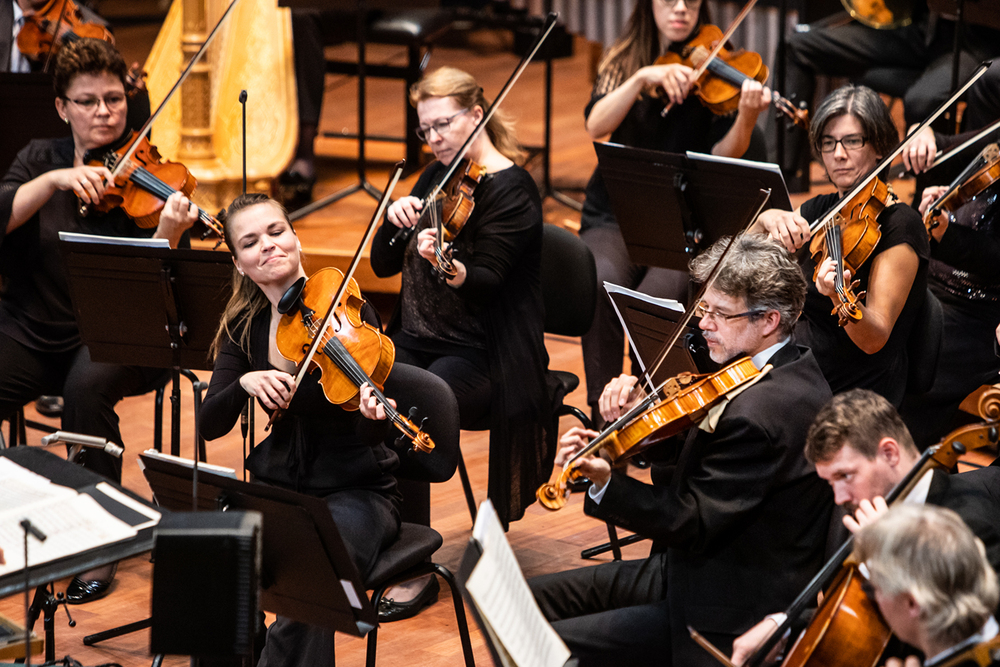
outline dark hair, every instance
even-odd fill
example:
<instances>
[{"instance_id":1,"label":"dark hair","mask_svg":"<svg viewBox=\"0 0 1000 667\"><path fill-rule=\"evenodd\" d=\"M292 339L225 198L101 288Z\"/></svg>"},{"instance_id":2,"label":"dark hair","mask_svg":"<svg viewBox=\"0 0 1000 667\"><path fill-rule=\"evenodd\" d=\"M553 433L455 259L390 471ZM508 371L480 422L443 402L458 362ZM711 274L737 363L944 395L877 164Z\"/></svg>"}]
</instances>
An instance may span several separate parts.
<instances>
[{"instance_id":1,"label":"dark hair","mask_svg":"<svg viewBox=\"0 0 1000 667\"><path fill-rule=\"evenodd\" d=\"M868 389L853 389L837 395L818 413L808 432L804 456L813 464L832 460L847 443L867 460L874 460L877 454L879 442L886 437L894 439L902 448L915 457L918 453L910 433L895 408L883 397Z\"/></svg>"},{"instance_id":2,"label":"dark hair","mask_svg":"<svg viewBox=\"0 0 1000 667\"><path fill-rule=\"evenodd\" d=\"M860 124L866 140L880 157L886 156L899 141L898 131L880 95L868 87L852 84L848 84L830 93L818 106L810 123L810 142L815 156L821 160L820 144L827 125L834 119L846 115L853 115Z\"/></svg>"},{"instance_id":3,"label":"dark hair","mask_svg":"<svg viewBox=\"0 0 1000 667\"><path fill-rule=\"evenodd\" d=\"M760 234L743 234L735 238L736 246L727 254L725 260L716 277L713 288L734 298L743 298L749 310L777 310L781 318L780 329L785 336L790 335L805 303L807 286L799 266L780 243ZM691 274L695 281L704 283L732 239L725 236L690 263Z\"/></svg>"},{"instance_id":4,"label":"dark hair","mask_svg":"<svg viewBox=\"0 0 1000 667\"><path fill-rule=\"evenodd\" d=\"M106 41L92 38L82 38L65 43L59 50L53 72L53 83L56 95L63 99L75 76L83 74L99 75L105 73L111 74L120 80L124 86L128 68L124 60L115 47Z\"/></svg>"}]
</instances>

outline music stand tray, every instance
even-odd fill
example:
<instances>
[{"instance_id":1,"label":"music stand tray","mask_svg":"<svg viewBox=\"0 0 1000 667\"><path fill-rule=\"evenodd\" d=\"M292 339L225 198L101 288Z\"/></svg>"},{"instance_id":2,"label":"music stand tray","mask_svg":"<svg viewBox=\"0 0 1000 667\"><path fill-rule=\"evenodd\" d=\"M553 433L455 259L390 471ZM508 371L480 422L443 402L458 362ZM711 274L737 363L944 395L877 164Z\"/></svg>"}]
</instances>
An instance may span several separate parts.
<instances>
[{"instance_id":1,"label":"music stand tray","mask_svg":"<svg viewBox=\"0 0 1000 667\"><path fill-rule=\"evenodd\" d=\"M791 209L782 177L766 164L740 160L724 160L692 153L685 155L667 153L609 143L595 143L595 149L614 212L633 263L686 271L689 260L721 238L738 233L760 204L762 189L771 189L771 197L767 206Z\"/></svg>"},{"instance_id":2,"label":"music stand tray","mask_svg":"<svg viewBox=\"0 0 1000 667\"><path fill-rule=\"evenodd\" d=\"M365 585L349 556L324 500L271 486L244 482L227 476L200 470L198 476L198 509L210 510L227 509L256 510L263 515L263 551L261 608L298 621L361 637L376 625L377 615L367 598ZM192 468L141 453L140 458L146 478L158 503L169 509L189 509L191 504Z\"/></svg>"}]
</instances>

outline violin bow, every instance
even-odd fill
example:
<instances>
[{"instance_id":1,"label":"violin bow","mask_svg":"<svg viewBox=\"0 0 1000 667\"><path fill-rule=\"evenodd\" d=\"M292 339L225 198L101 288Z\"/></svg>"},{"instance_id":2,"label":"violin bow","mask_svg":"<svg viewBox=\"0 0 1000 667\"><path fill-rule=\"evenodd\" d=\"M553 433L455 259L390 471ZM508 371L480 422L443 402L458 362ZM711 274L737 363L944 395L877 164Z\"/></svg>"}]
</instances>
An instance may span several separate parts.
<instances>
[{"instance_id":1,"label":"violin bow","mask_svg":"<svg viewBox=\"0 0 1000 667\"><path fill-rule=\"evenodd\" d=\"M991 143L986 146L963 170L940 196L932 202L924 216L925 223L928 227L928 232L939 224L933 220L940 214L945 202L979 171L997 160L1000 155L1000 150L997 143Z\"/></svg>"},{"instance_id":2,"label":"violin bow","mask_svg":"<svg viewBox=\"0 0 1000 667\"><path fill-rule=\"evenodd\" d=\"M991 64L991 61L984 61L962 85L913 131L906 136L897 146L864 176L858 182L847 194L840 198L840 202L817 220L810 224L810 235L814 235L819 230L829 224L842 209L844 205L850 201L870 184L871 180L897 157L914 138L934 121L960 97L984 74Z\"/></svg>"},{"instance_id":3,"label":"violin bow","mask_svg":"<svg viewBox=\"0 0 1000 667\"><path fill-rule=\"evenodd\" d=\"M364 249L369 243L378 223L384 214L393 191L401 176L405 165L405 160L401 160L394 165L392 175L384 190L377 208L370 221L361 242L358 246L348 269L344 273L343 279L304 357L297 368L295 378L295 387L297 388L308 371L310 363L324 342L323 336L329 327L337 306L340 302L361 260ZM283 411L279 406L272 414L265 428L266 431L279 418ZM296 390L293 390L288 400L290 404Z\"/></svg>"},{"instance_id":4,"label":"violin bow","mask_svg":"<svg viewBox=\"0 0 1000 667\"><path fill-rule=\"evenodd\" d=\"M854 544L854 535L851 535L812 579L786 610L786 618L770 636L756 648L754 652L743 664L747 667L760 667L770 652L811 603L813 604L819 591L833 578L852 553ZM899 499L906 498L927 472L933 468L951 469L966 450L965 446L958 442L948 444L940 443L927 449L903 478L887 495L885 499L889 506Z\"/></svg>"},{"instance_id":5,"label":"violin bow","mask_svg":"<svg viewBox=\"0 0 1000 667\"><path fill-rule=\"evenodd\" d=\"M721 38L701 65L695 69L692 77L692 81L696 82L704 73L708 69L709 65L716 57L725 45L756 3L758 0L749 0L727 29ZM674 107L673 102L669 102L661 113L661 117L665 117L668 112Z\"/></svg>"},{"instance_id":6,"label":"violin bow","mask_svg":"<svg viewBox=\"0 0 1000 667\"><path fill-rule=\"evenodd\" d=\"M943 152L939 150L935 155L935 159L927 170L928 171L943 164L956 155L985 137L1000 127L1000 118L985 127L970 138L955 147ZM909 173L905 166L901 165L897 171L891 174L891 178L900 178Z\"/></svg>"},{"instance_id":7,"label":"violin bow","mask_svg":"<svg viewBox=\"0 0 1000 667\"><path fill-rule=\"evenodd\" d=\"M43 68L43 73L48 73L52 58L56 50L56 43L59 37L59 29L64 21L66 12L68 7L68 0L63 0L59 16L54 29L53 40L48 52L46 55L46 59Z\"/></svg>"},{"instance_id":8,"label":"violin bow","mask_svg":"<svg viewBox=\"0 0 1000 667\"><path fill-rule=\"evenodd\" d=\"M444 175L424 199L425 202L437 197L445 185L453 175L471 146L485 128L525 69L537 53L544 41L552 31L558 18L558 12L550 12L547 16L540 33L532 47L520 62L482 118L456 153ZM390 241L390 245L394 245L397 241L407 239L413 232L413 227L399 229Z\"/></svg>"}]
</instances>

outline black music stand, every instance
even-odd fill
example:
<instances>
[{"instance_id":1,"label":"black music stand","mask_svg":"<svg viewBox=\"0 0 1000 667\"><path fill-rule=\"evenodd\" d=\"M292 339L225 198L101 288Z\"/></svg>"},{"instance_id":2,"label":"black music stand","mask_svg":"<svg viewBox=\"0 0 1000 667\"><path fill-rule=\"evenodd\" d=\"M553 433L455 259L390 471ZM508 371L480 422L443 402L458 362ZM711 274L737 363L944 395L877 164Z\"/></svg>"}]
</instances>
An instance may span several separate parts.
<instances>
[{"instance_id":1,"label":"black music stand","mask_svg":"<svg viewBox=\"0 0 1000 667\"><path fill-rule=\"evenodd\" d=\"M182 369L211 370L213 366L207 354L231 291L232 262L229 253L201 250L139 247L115 244L113 238L108 244L60 240L60 251L66 264L72 299L82 341L89 347L92 361L171 369L173 385L171 395L171 453L178 456L180 449L180 376ZM204 444L198 433L198 409L200 405L200 387L195 387L195 451L203 454Z\"/></svg>"},{"instance_id":2,"label":"black music stand","mask_svg":"<svg viewBox=\"0 0 1000 667\"><path fill-rule=\"evenodd\" d=\"M636 264L686 271L690 260L720 238L738 233L761 204L761 189L772 190L766 207L792 210L782 176L776 165L731 159L720 159L693 153L681 155L628 147L609 143L595 143L600 168L631 259Z\"/></svg>"},{"instance_id":3,"label":"black music stand","mask_svg":"<svg viewBox=\"0 0 1000 667\"><path fill-rule=\"evenodd\" d=\"M261 608L298 621L361 637L377 624L377 615L367 598L365 584L349 556L324 500L266 485L250 483L202 470L197 478L199 509L212 510L225 509L256 510L263 515L263 561L261 581ZM193 472L191 467L140 454L146 478L159 505L168 508L188 509Z\"/></svg>"},{"instance_id":4,"label":"black music stand","mask_svg":"<svg viewBox=\"0 0 1000 667\"><path fill-rule=\"evenodd\" d=\"M37 588L26 627L32 628L39 615L44 613L45 655L47 664L55 661L54 614L63 600L61 593L57 598L47 587L50 582L149 551L153 548L153 525L140 530L135 537L28 568L28 586ZM119 486L90 471L73 464L45 450L31 447L12 447L0 451L0 455L56 483L91 495L113 514L133 526L150 521L148 517L114 501L96 489L97 484L103 482L110 484L136 502L151 507L149 503ZM24 572L14 572L0 577L0 599L25 589Z\"/></svg>"},{"instance_id":5,"label":"black music stand","mask_svg":"<svg viewBox=\"0 0 1000 667\"><path fill-rule=\"evenodd\" d=\"M69 128L63 123L55 109L52 75L40 73L5 73L0 73L0 127L5 128L0 134L0 171L5 174L18 152L33 138L52 138L68 136Z\"/></svg>"}]
</instances>

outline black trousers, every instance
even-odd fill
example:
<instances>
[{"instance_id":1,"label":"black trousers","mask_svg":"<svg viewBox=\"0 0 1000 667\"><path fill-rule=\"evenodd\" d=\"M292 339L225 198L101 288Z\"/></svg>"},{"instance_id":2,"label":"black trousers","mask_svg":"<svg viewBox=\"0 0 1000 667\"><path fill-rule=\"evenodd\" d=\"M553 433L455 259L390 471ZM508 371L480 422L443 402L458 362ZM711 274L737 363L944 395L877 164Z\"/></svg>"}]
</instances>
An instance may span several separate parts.
<instances>
[{"instance_id":1,"label":"black trousers","mask_svg":"<svg viewBox=\"0 0 1000 667\"><path fill-rule=\"evenodd\" d=\"M981 304L955 297L937 288L934 293L942 300L944 324L940 354L934 383L930 391L922 395L905 397L899 411L921 452L939 442L949 431L962 400L981 385L999 382L1000 360L994 353L993 345L997 321L982 312Z\"/></svg>"},{"instance_id":2,"label":"black trousers","mask_svg":"<svg viewBox=\"0 0 1000 667\"><path fill-rule=\"evenodd\" d=\"M582 338L582 344L588 403L594 407L605 385L622 373L625 334L611 301L602 285L606 281L656 297L672 298L686 304L689 277L682 271L637 265L632 263L620 229L616 226L603 225L585 230L580 235L593 254L596 262L598 295L594 318L591 328ZM633 374L639 373L633 357Z\"/></svg>"},{"instance_id":3,"label":"black trousers","mask_svg":"<svg viewBox=\"0 0 1000 667\"><path fill-rule=\"evenodd\" d=\"M579 661L580 667L628 665L671 665L670 621L664 575L665 554L652 554L648 559L611 562L531 579L528 584L543 614Z\"/></svg>"},{"instance_id":4,"label":"black trousers","mask_svg":"<svg viewBox=\"0 0 1000 667\"><path fill-rule=\"evenodd\" d=\"M453 391L458 403L461 429L481 429L488 427L492 390L486 353L483 351L483 359L476 361L466 357L450 355L438 355L405 348L397 342L395 361L425 369L444 380Z\"/></svg>"},{"instance_id":5,"label":"black trousers","mask_svg":"<svg viewBox=\"0 0 1000 667\"><path fill-rule=\"evenodd\" d=\"M166 370L92 362L86 345L65 353L53 354L33 350L4 334L0 334L0 420L10 419L20 408L42 395L62 395L64 403L61 428L66 431L101 437L124 447L115 406L124 397L146 393L165 383L170 375ZM121 482L121 460L96 450L84 450L83 463L85 467L116 482Z\"/></svg>"},{"instance_id":6,"label":"black trousers","mask_svg":"<svg viewBox=\"0 0 1000 667\"><path fill-rule=\"evenodd\" d=\"M399 515L395 504L383 495L373 491L353 489L338 492L326 497L328 507L352 560L364 579L374 566L380 553L394 541L399 529ZM268 628L258 667L310 667L317 666L332 667L335 663L335 634L332 630L279 616Z\"/></svg>"},{"instance_id":7,"label":"black trousers","mask_svg":"<svg viewBox=\"0 0 1000 667\"><path fill-rule=\"evenodd\" d=\"M292 22L293 48L297 90L299 121L305 124L318 125L322 107L326 67L323 47L354 39L356 31L356 14L344 11L303 9L293 9L291 14Z\"/></svg>"}]
</instances>

